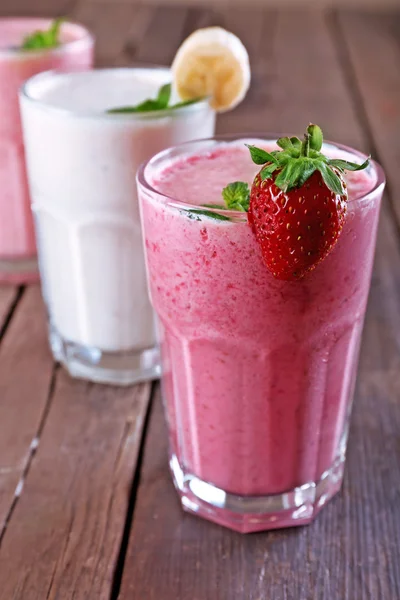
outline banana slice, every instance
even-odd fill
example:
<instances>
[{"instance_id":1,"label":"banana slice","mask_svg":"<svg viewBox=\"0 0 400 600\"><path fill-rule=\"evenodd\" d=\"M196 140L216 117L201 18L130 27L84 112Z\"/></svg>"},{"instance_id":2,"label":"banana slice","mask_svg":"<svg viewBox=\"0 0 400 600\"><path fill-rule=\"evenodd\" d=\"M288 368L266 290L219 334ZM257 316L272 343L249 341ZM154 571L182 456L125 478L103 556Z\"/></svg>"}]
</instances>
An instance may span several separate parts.
<instances>
[{"instance_id":1,"label":"banana slice","mask_svg":"<svg viewBox=\"0 0 400 600\"><path fill-rule=\"evenodd\" d=\"M172 72L174 84L177 93L183 101L189 100L200 97L210 97L210 104L217 112L225 112L237 106L244 99L250 84L250 71L249 58L246 49L238 37L220 27L211 27L197 30L188 37L179 48L172 65Z\"/></svg>"}]
</instances>

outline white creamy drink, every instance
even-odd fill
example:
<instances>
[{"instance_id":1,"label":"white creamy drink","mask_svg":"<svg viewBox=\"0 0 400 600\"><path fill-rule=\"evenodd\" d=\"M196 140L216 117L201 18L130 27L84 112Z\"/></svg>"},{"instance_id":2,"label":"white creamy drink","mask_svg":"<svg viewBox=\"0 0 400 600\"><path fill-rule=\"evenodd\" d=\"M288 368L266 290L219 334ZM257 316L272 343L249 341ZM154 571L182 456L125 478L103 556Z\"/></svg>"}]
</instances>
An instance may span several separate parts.
<instances>
[{"instance_id":1,"label":"white creamy drink","mask_svg":"<svg viewBox=\"0 0 400 600\"><path fill-rule=\"evenodd\" d=\"M105 382L127 384L157 376L159 371L152 310L148 300L135 178L138 165L164 148L193 139L213 136L216 115L205 100L179 108L122 114L110 114L105 111L116 107L137 105L147 99L157 97L160 87L172 79L168 68L134 68L96 70L91 72L66 74L44 73L29 79L21 94L21 105L28 171L37 238L44 299L49 313L51 345L56 358L64 363L72 375Z\"/></svg>"}]
</instances>

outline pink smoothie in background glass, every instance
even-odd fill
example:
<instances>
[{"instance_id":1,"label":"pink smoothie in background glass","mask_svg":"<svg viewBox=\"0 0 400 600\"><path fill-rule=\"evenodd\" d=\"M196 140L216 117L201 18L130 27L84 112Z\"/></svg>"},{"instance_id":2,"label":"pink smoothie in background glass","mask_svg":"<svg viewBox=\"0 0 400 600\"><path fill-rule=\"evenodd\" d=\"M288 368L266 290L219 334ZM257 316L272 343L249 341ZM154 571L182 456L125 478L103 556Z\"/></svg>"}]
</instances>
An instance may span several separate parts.
<instances>
[{"instance_id":1,"label":"pink smoothie in background glass","mask_svg":"<svg viewBox=\"0 0 400 600\"><path fill-rule=\"evenodd\" d=\"M139 186L151 299L159 318L164 370L163 383L171 440L171 469L185 509L243 532L307 523L341 485L349 415L356 374L359 345L369 289L379 211L384 182L382 170L375 162L366 170L348 175L349 202L345 226L334 250L314 271L298 282L276 280L265 267L259 247L243 213L222 212L226 219L216 219L194 211L197 205L222 204L221 189L234 180L251 182L257 170L242 140L226 141L208 140L178 147L156 156L139 172ZM324 152L362 163L363 155L326 144ZM270 150L272 144L258 140L250 142Z\"/></svg>"},{"instance_id":2,"label":"pink smoothie in background glass","mask_svg":"<svg viewBox=\"0 0 400 600\"><path fill-rule=\"evenodd\" d=\"M26 18L0 18L0 282L7 281L17 283L38 280L35 239L30 204L25 166L18 97L18 91L23 82L36 73L52 69L71 70L85 70L92 67L94 40L87 30L79 25L66 22L61 25L60 36L61 45L57 48L41 50L21 50L20 47L26 35L30 34L37 30L47 30L52 22L50 19Z\"/></svg>"}]
</instances>

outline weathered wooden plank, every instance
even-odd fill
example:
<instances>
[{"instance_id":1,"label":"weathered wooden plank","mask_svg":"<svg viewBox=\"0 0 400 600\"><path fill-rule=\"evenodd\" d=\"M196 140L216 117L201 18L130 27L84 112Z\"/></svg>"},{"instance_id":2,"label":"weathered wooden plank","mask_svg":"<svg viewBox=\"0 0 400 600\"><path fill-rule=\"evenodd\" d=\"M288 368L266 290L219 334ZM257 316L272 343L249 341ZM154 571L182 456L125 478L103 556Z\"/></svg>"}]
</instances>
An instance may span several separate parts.
<instances>
[{"instance_id":1,"label":"weathered wooden plank","mask_svg":"<svg viewBox=\"0 0 400 600\"><path fill-rule=\"evenodd\" d=\"M26 291L17 308L0 346L0 424L1 428L0 443L0 537L14 498L14 494L26 467L31 454L31 445L37 436L45 412L52 373L53 364L48 347L43 306L38 286L33 286Z\"/></svg>"},{"instance_id":2,"label":"weathered wooden plank","mask_svg":"<svg viewBox=\"0 0 400 600\"><path fill-rule=\"evenodd\" d=\"M123 390L73 381L60 369L55 380L54 394L48 401L39 447L29 470L23 463L25 478L23 494L13 508L12 517L5 534L0 552L0 598L20 598L25 600L62 597L106 599L110 597L128 510L129 497L136 465L151 388L150 384ZM138 40L143 33L134 19L134 6L91 5L79 4L70 17L81 21L94 31L97 41L99 63L103 66L119 64L128 35L134 31ZM40 348L48 346L44 338Z\"/></svg>"},{"instance_id":3,"label":"weathered wooden plank","mask_svg":"<svg viewBox=\"0 0 400 600\"><path fill-rule=\"evenodd\" d=\"M400 356L400 262L399 241L388 212L384 207L381 221L375 270L364 336L345 481L341 494L326 507L312 525L306 528L243 536L182 513L167 470L167 450L166 433L160 402L156 403L151 418L121 591L120 600L157 599L201 600L206 597L215 600L249 599L302 600L313 598L320 600L389 600L400 597L400 512L398 508L398 483L400 475L400 463L398 459L398 432L400 428ZM278 12L271 52L264 55L257 68L262 72L263 62L271 62L259 84L266 102L258 106L257 87L254 94L253 117L246 108L246 122L253 128L287 130L301 132L309 119L321 123L331 137L368 149L369 132L361 128L340 62L343 58L335 36L321 11ZM242 130L242 120L233 118L220 123L220 130ZM289 72L294 78L287 82Z\"/></svg>"},{"instance_id":4,"label":"weathered wooden plank","mask_svg":"<svg viewBox=\"0 0 400 600\"><path fill-rule=\"evenodd\" d=\"M342 52L350 58L347 71L348 85L355 88L355 100L361 119L367 119L370 125L374 144L385 167L390 176L390 182L392 186L392 196L398 221L400 224L400 171L398 167L400 160L400 69L400 11L378 14L341 11L338 16L339 30Z\"/></svg>"},{"instance_id":5,"label":"weathered wooden plank","mask_svg":"<svg viewBox=\"0 0 400 600\"><path fill-rule=\"evenodd\" d=\"M183 34L188 13L187 9L183 7L160 7L154 13L145 37L135 53L135 61L153 64L170 65L175 54L184 36Z\"/></svg>"},{"instance_id":6,"label":"weathered wooden plank","mask_svg":"<svg viewBox=\"0 0 400 600\"><path fill-rule=\"evenodd\" d=\"M10 285L0 286L0 331L2 331L8 319L9 314L15 304L18 300L19 295L19 291L17 287Z\"/></svg>"},{"instance_id":7,"label":"weathered wooden plank","mask_svg":"<svg viewBox=\"0 0 400 600\"><path fill-rule=\"evenodd\" d=\"M49 17L67 15L73 7L75 0L35 0L35 2L30 2L26 0L2 0L0 4L0 16L26 16Z\"/></svg>"},{"instance_id":8,"label":"weathered wooden plank","mask_svg":"<svg viewBox=\"0 0 400 600\"><path fill-rule=\"evenodd\" d=\"M132 479L136 464L150 392L150 383L125 389L74 381L60 369L58 374L51 407L44 430L21 497L16 507L0 551L0 600L41 600L48 598L108 600L124 527Z\"/></svg>"},{"instance_id":9,"label":"weathered wooden plank","mask_svg":"<svg viewBox=\"0 0 400 600\"><path fill-rule=\"evenodd\" d=\"M71 14L71 18L81 23L94 33L96 41L95 49L96 51L96 65L100 67L111 66L118 66L122 63L123 51L132 27L132 23L141 19L142 9L132 4L109 3L105 1L100 3L92 3L81 0L76 6ZM147 9L143 9L145 13Z\"/></svg>"}]
</instances>

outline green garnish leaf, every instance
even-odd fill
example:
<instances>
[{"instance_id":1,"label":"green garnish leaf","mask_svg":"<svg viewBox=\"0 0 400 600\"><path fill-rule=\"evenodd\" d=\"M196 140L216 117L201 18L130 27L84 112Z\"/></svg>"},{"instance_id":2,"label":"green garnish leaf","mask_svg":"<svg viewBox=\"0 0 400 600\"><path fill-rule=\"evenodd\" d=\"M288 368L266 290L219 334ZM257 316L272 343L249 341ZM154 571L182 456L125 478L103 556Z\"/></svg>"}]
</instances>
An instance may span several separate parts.
<instances>
[{"instance_id":1,"label":"green garnish leaf","mask_svg":"<svg viewBox=\"0 0 400 600\"><path fill-rule=\"evenodd\" d=\"M169 103L171 95L171 90L172 86L169 82L161 87L158 93L157 100L156 100L161 109L163 109L167 107Z\"/></svg>"},{"instance_id":2,"label":"green garnish leaf","mask_svg":"<svg viewBox=\"0 0 400 600\"><path fill-rule=\"evenodd\" d=\"M319 160L317 167L320 172L325 183L330 190L337 194L343 195L345 192L341 180L336 173L323 162Z\"/></svg>"},{"instance_id":3,"label":"green garnish leaf","mask_svg":"<svg viewBox=\"0 0 400 600\"><path fill-rule=\"evenodd\" d=\"M207 208L211 208L215 209L226 210L226 206L215 204L203 204L205 205L200 205Z\"/></svg>"},{"instance_id":4,"label":"green garnish leaf","mask_svg":"<svg viewBox=\"0 0 400 600\"><path fill-rule=\"evenodd\" d=\"M258 165L262 165L269 162L277 163L277 160L273 154L269 153L264 150L253 145L246 144L250 151L251 157L254 163Z\"/></svg>"},{"instance_id":5,"label":"green garnish leaf","mask_svg":"<svg viewBox=\"0 0 400 600\"><path fill-rule=\"evenodd\" d=\"M249 207L250 197L250 191L249 186L246 182L237 181L227 185L222 191L222 195L228 209L231 210L235 210L244 212L248 211Z\"/></svg>"},{"instance_id":6,"label":"green garnish leaf","mask_svg":"<svg viewBox=\"0 0 400 600\"><path fill-rule=\"evenodd\" d=\"M200 216L205 216L212 219L226 221L230 221L230 218L224 215L205 210L200 210L195 209L187 210L182 209L189 218L197 220L201 220Z\"/></svg>"},{"instance_id":7,"label":"green garnish leaf","mask_svg":"<svg viewBox=\"0 0 400 600\"><path fill-rule=\"evenodd\" d=\"M307 132L309 136L309 145L310 149L318 152L321 150L323 142L323 134L321 129L318 125L310 124L307 129Z\"/></svg>"},{"instance_id":8,"label":"green garnish leaf","mask_svg":"<svg viewBox=\"0 0 400 600\"><path fill-rule=\"evenodd\" d=\"M191 105L205 100L204 99L203 97L199 97L193 99L180 102L168 107L170 109L176 109Z\"/></svg>"},{"instance_id":9,"label":"green garnish leaf","mask_svg":"<svg viewBox=\"0 0 400 600\"><path fill-rule=\"evenodd\" d=\"M139 104L135 106L127 106L110 109L106 111L109 114L124 114L135 113L148 112L160 110L157 98L156 100L148 99Z\"/></svg>"},{"instance_id":10,"label":"green garnish leaf","mask_svg":"<svg viewBox=\"0 0 400 600\"><path fill-rule=\"evenodd\" d=\"M172 87L170 83L168 83L161 86L155 99L147 99L137 105L131 106L123 106L110 109L106 111L109 114L123 114L147 112L176 109L196 103L203 100L203 98L197 98L177 103L169 106L171 95Z\"/></svg>"},{"instance_id":11,"label":"green garnish leaf","mask_svg":"<svg viewBox=\"0 0 400 600\"><path fill-rule=\"evenodd\" d=\"M51 24L48 30L38 30L24 37L21 47L22 50L36 50L56 48L60 45L59 37L61 25L65 20L64 16L54 20Z\"/></svg>"},{"instance_id":12,"label":"green garnish leaf","mask_svg":"<svg viewBox=\"0 0 400 600\"><path fill-rule=\"evenodd\" d=\"M365 169L369 165L370 157L369 157L361 164L354 163L339 159L332 159L328 161L328 164L337 168L341 170L356 171Z\"/></svg>"}]
</instances>

